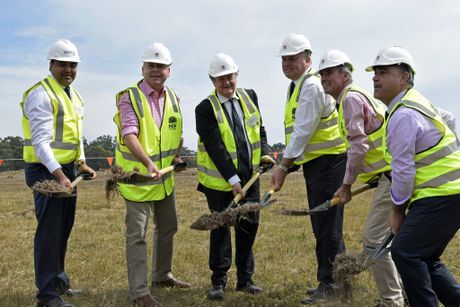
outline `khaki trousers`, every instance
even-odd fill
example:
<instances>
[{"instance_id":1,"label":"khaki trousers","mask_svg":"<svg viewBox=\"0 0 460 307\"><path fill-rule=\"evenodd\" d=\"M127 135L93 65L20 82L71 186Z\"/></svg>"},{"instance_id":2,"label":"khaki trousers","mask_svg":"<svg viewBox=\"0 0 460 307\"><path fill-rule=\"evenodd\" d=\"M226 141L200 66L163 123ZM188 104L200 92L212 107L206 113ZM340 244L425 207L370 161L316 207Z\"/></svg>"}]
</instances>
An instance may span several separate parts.
<instances>
[{"instance_id":1,"label":"khaki trousers","mask_svg":"<svg viewBox=\"0 0 460 307\"><path fill-rule=\"evenodd\" d=\"M172 277L173 238L178 228L175 204L174 192L162 200L138 203L125 200L126 204L126 216L125 220L126 228L126 255L129 287L133 299L150 294L149 285L147 279L148 266L147 263L147 249L146 236L150 214L153 215L154 228L153 235L152 280L156 282L164 281Z\"/></svg>"},{"instance_id":2,"label":"khaki trousers","mask_svg":"<svg viewBox=\"0 0 460 307\"><path fill-rule=\"evenodd\" d=\"M373 251L378 244L382 242L385 236L390 229L389 221L389 217L393 203L390 196L391 183L387 177L382 175L378 183L370 210L364 227L363 240L364 249L369 252ZM384 306L404 306L403 287L402 282L389 252L374 264L370 267L380 296L380 303Z\"/></svg>"}]
</instances>

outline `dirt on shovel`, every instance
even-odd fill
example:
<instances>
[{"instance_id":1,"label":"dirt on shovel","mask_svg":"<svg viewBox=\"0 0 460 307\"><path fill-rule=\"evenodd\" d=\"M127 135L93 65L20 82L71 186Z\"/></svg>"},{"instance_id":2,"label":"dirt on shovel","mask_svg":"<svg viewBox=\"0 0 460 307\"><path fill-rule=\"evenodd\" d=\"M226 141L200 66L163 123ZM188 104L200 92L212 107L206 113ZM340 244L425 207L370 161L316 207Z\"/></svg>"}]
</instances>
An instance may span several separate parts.
<instances>
[{"instance_id":1,"label":"dirt on shovel","mask_svg":"<svg viewBox=\"0 0 460 307\"><path fill-rule=\"evenodd\" d=\"M373 263L373 261L369 254L364 251L360 252L354 252L338 254L335 259L333 265L333 277L337 285L336 292L338 297L342 303L353 304L353 283L356 276L361 273L367 270Z\"/></svg>"},{"instance_id":2,"label":"dirt on shovel","mask_svg":"<svg viewBox=\"0 0 460 307\"><path fill-rule=\"evenodd\" d=\"M190 228L195 230L199 230L203 231L216 229L225 225L234 226L238 218L245 218L249 212L252 212L260 210L260 204L252 202L249 202L245 204L235 208L231 208L221 212L217 212L215 211L209 214L204 214L191 224Z\"/></svg>"},{"instance_id":3,"label":"dirt on shovel","mask_svg":"<svg viewBox=\"0 0 460 307\"><path fill-rule=\"evenodd\" d=\"M115 194L118 194L118 189L117 182L123 181L130 178L133 174L139 174L139 169L134 167L133 171L129 172L124 171L121 167L117 165L113 165L110 170L107 174L107 178L105 184L106 199L108 200L112 200L114 198Z\"/></svg>"},{"instance_id":4,"label":"dirt on shovel","mask_svg":"<svg viewBox=\"0 0 460 307\"><path fill-rule=\"evenodd\" d=\"M45 195L50 196L60 193L65 194L69 194L71 193L68 188L65 187L59 184L57 181L53 180L43 180L45 181L40 181L35 183L32 187L33 192L38 192Z\"/></svg>"}]
</instances>

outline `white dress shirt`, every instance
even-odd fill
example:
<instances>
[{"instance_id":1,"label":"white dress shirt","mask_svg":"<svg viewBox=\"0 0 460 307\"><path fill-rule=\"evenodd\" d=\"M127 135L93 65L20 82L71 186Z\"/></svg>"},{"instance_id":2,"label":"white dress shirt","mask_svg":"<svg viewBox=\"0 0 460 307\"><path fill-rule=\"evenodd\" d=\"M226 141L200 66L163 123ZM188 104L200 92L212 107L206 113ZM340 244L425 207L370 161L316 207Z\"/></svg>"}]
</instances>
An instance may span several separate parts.
<instances>
[{"instance_id":1,"label":"white dress shirt","mask_svg":"<svg viewBox=\"0 0 460 307\"><path fill-rule=\"evenodd\" d=\"M304 83L300 90L298 104L295 114L295 120L289 144L287 145L282 156L288 159L295 159L303 154L307 145L314 134L319 124L322 117L327 117L335 109L335 103L333 98L329 95L325 94L319 78L311 76ZM309 67L300 78L294 81L296 86L301 82L303 77L311 71Z\"/></svg>"},{"instance_id":2,"label":"white dress shirt","mask_svg":"<svg viewBox=\"0 0 460 307\"><path fill-rule=\"evenodd\" d=\"M29 119L29 123L31 132L31 141L36 156L47 169L51 173L61 167L59 163L56 159L50 145L53 140L54 135L53 116L53 112L50 98L42 86L39 86L29 93L24 104L24 110L25 116ZM82 137L80 143L80 155L78 159L85 159Z\"/></svg>"}]
</instances>

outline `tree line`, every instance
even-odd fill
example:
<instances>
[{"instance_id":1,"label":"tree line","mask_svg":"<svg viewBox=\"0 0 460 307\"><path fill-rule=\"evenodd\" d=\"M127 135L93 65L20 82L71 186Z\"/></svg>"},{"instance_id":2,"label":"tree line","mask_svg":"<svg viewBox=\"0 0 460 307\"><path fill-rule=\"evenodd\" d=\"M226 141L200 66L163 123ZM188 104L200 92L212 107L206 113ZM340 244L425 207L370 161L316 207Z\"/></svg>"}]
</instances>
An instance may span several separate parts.
<instances>
[{"instance_id":1,"label":"tree line","mask_svg":"<svg viewBox=\"0 0 460 307\"><path fill-rule=\"evenodd\" d=\"M109 135L102 135L90 142L85 137L83 140L85 155L87 158L87 162L93 169L105 169L109 168L109 162L103 157L114 157L116 146L116 137ZM11 170L16 170L24 168L24 163L22 160L23 145L24 141L22 137L16 136L9 136L4 138L0 138L0 171ZM196 156L196 151L184 146L182 152L182 156L188 157L192 157ZM281 153L284 149L284 145L281 143L276 143L276 144L269 146L272 152ZM196 166L194 158L187 158L190 167Z\"/></svg>"}]
</instances>

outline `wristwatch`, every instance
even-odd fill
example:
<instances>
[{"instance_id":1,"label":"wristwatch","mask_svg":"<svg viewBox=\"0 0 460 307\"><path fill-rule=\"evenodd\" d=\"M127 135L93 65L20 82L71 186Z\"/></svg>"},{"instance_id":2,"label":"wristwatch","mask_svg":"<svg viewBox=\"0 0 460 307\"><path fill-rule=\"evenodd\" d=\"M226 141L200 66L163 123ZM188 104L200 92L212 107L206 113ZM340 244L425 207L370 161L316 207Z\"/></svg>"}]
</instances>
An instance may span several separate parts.
<instances>
[{"instance_id":1,"label":"wristwatch","mask_svg":"<svg viewBox=\"0 0 460 307\"><path fill-rule=\"evenodd\" d=\"M288 169L290 168L280 163L278 166L278 167L286 173L288 173Z\"/></svg>"},{"instance_id":2,"label":"wristwatch","mask_svg":"<svg viewBox=\"0 0 460 307\"><path fill-rule=\"evenodd\" d=\"M85 160L77 160L75 163L78 168L81 167L81 166L86 164Z\"/></svg>"}]
</instances>

